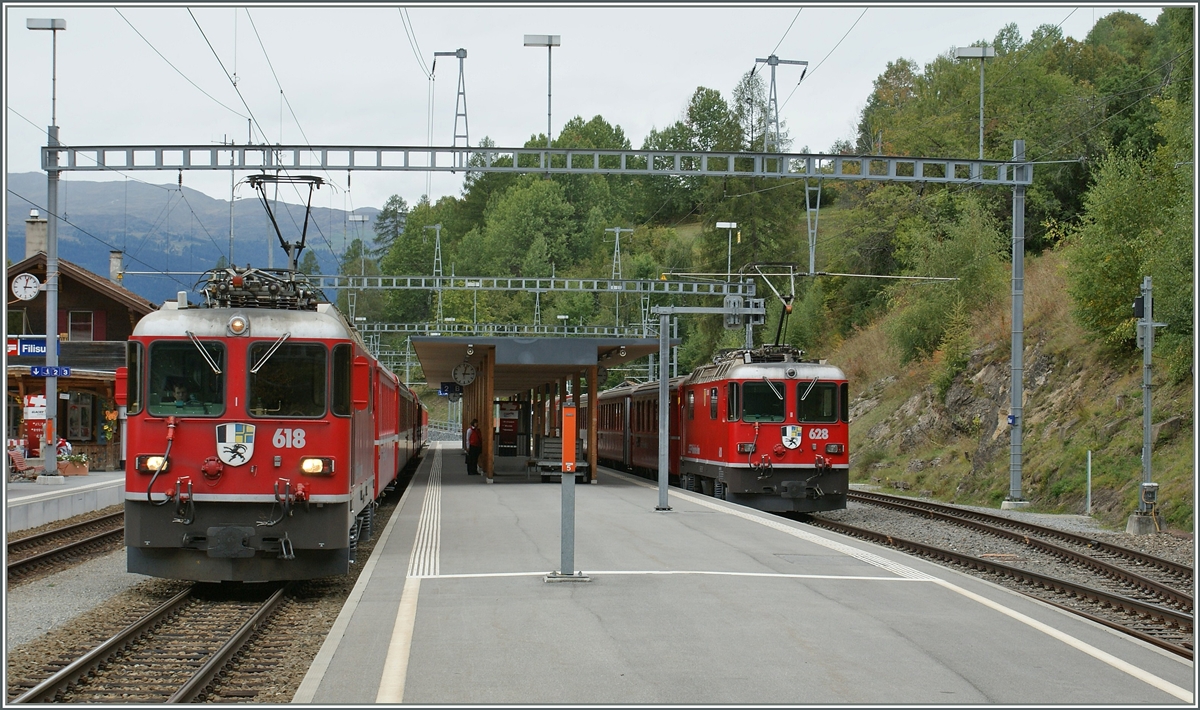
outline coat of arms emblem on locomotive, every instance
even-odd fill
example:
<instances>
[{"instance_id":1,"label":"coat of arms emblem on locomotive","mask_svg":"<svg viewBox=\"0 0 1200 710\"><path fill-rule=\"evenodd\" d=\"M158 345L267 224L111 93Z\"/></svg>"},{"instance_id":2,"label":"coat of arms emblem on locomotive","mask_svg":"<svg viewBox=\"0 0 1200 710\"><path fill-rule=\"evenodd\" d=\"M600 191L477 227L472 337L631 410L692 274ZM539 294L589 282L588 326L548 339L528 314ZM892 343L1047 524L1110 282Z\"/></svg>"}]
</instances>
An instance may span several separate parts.
<instances>
[{"instance_id":1,"label":"coat of arms emblem on locomotive","mask_svg":"<svg viewBox=\"0 0 1200 710\"><path fill-rule=\"evenodd\" d=\"M227 465L236 466L244 464L248 462L253 453L254 447L255 426L251 424L239 423L220 424L216 428L217 454L219 459Z\"/></svg>"},{"instance_id":2,"label":"coat of arms emblem on locomotive","mask_svg":"<svg viewBox=\"0 0 1200 710\"><path fill-rule=\"evenodd\" d=\"M788 449L796 449L801 445L802 433L802 427L798 425L785 425L781 427L782 444Z\"/></svg>"}]
</instances>

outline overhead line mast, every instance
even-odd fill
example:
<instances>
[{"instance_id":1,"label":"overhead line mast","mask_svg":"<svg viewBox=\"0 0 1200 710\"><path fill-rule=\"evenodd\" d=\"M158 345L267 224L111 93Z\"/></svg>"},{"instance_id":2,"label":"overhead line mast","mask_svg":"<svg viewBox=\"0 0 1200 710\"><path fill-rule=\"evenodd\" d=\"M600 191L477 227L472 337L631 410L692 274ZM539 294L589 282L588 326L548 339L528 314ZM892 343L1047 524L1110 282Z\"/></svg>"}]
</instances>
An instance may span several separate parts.
<instances>
[{"instance_id":1,"label":"overhead line mast","mask_svg":"<svg viewBox=\"0 0 1200 710\"><path fill-rule=\"evenodd\" d=\"M780 64L805 66L801 76L801 82L807 70L808 61L802 60L781 60L773 53L767 58L756 58L755 68L761 63L766 63L771 69L771 75L769 89L767 109L767 129L764 141L764 153L780 152L779 110L777 97L776 80L776 67Z\"/></svg>"}]
</instances>

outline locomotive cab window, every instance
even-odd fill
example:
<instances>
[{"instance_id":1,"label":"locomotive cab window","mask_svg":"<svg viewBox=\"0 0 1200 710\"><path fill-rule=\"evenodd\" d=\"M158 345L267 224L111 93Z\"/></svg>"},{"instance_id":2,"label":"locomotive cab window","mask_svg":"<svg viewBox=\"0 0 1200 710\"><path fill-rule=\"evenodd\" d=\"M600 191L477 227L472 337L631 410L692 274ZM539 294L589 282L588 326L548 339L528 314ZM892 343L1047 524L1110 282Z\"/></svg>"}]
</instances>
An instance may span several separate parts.
<instances>
[{"instance_id":1,"label":"locomotive cab window","mask_svg":"<svg viewBox=\"0 0 1200 710\"><path fill-rule=\"evenodd\" d=\"M714 387L710 389L709 393L710 413L710 419L715 420L718 418L718 389Z\"/></svg>"},{"instance_id":2,"label":"locomotive cab window","mask_svg":"<svg viewBox=\"0 0 1200 710\"><path fill-rule=\"evenodd\" d=\"M799 422L837 422L837 415L838 387L836 383L810 381L797 383L797 418Z\"/></svg>"},{"instance_id":3,"label":"locomotive cab window","mask_svg":"<svg viewBox=\"0 0 1200 710\"><path fill-rule=\"evenodd\" d=\"M195 416L217 416L224 413L225 405L225 373L227 369L224 344L216 342L198 342L172 340L155 342L149 345L148 370L148 388L145 399L150 414L160 416L178 415ZM134 357L126 361L134 365Z\"/></svg>"},{"instance_id":4,"label":"locomotive cab window","mask_svg":"<svg viewBox=\"0 0 1200 710\"><path fill-rule=\"evenodd\" d=\"M142 391L141 387L145 373L143 369L144 358L142 343L130 341L127 345L126 361L127 373L127 413L131 415L139 413L143 407Z\"/></svg>"},{"instance_id":5,"label":"locomotive cab window","mask_svg":"<svg viewBox=\"0 0 1200 710\"><path fill-rule=\"evenodd\" d=\"M739 406L739 383L735 382L728 382L727 410L727 417L728 421L737 421L741 414Z\"/></svg>"},{"instance_id":6,"label":"locomotive cab window","mask_svg":"<svg viewBox=\"0 0 1200 710\"><path fill-rule=\"evenodd\" d=\"M771 381L764 379L757 381L747 381L742 384L743 405L742 410L742 420L746 422L783 422L785 418L785 391L786 384L782 381Z\"/></svg>"},{"instance_id":7,"label":"locomotive cab window","mask_svg":"<svg viewBox=\"0 0 1200 710\"><path fill-rule=\"evenodd\" d=\"M315 417L324 415L326 407L327 356L325 346L318 344L263 341L250 345L248 360L251 364L248 392L248 403L251 416Z\"/></svg>"},{"instance_id":8,"label":"locomotive cab window","mask_svg":"<svg viewBox=\"0 0 1200 710\"><path fill-rule=\"evenodd\" d=\"M352 357L351 346L345 342L334 346L333 351L333 387L331 409L335 415L348 416L352 413L351 394L351 369Z\"/></svg>"}]
</instances>

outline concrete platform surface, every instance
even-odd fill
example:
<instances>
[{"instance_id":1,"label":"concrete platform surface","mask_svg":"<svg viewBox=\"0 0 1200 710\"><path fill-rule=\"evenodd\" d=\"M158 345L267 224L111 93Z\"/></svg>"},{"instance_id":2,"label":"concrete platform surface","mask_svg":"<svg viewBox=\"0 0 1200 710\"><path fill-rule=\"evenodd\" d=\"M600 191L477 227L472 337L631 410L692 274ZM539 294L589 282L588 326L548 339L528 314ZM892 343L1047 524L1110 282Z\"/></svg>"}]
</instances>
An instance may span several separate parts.
<instances>
[{"instance_id":1,"label":"concrete platform surface","mask_svg":"<svg viewBox=\"0 0 1200 710\"><path fill-rule=\"evenodd\" d=\"M468 475L456 446L434 446L427 454L293 701L303 703L792 704L882 704L1191 705L1195 701L1193 664L1088 621L973 577L899 553L723 501L670 489L670 511L656 512L657 490L651 482L601 469L599 485L576 486L576 568L592 581L548 584L544 577L560 567L561 486L498 476L493 486Z\"/></svg>"},{"instance_id":2,"label":"concrete platform surface","mask_svg":"<svg viewBox=\"0 0 1200 710\"><path fill-rule=\"evenodd\" d=\"M5 489L5 531L10 532L24 530L123 503L124 499L124 471L94 471L84 476L61 476L62 482L53 484L39 483L33 480L7 482Z\"/></svg>"}]
</instances>

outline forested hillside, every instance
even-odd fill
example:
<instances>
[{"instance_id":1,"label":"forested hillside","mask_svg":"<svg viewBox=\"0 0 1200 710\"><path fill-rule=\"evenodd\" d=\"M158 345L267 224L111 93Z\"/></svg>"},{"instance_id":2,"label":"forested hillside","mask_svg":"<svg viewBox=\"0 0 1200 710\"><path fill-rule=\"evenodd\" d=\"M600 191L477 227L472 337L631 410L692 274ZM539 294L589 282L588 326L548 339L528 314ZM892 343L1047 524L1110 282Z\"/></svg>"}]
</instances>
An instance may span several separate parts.
<instances>
[{"instance_id":1,"label":"forested hillside","mask_svg":"<svg viewBox=\"0 0 1200 710\"><path fill-rule=\"evenodd\" d=\"M1012 24L985 42L995 48L985 87L985 157L1010 159L1014 139L1024 139L1035 177L1027 195L1026 248L1031 255L1062 248L1074 266L1070 288L1081 326L1117 351L1128 352L1133 342L1131 302L1145 273L1156 280L1156 312L1178 324L1160 333L1160 350L1175 377L1186 377L1191 367L1191 324L1192 45L1190 8L1170 8L1151 26L1136 15L1118 12L1099 20L1090 36L1076 41L1052 26L1033 28L1027 40ZM443 271L469 275L602 276L612 272L612 227L635 228L621 239L623 277L653 278L664 272L724 275L729 250L734 272L749 263L789 262L808 267L804 182L741 178L502 175L469 175L460 196L409 205L398 195L387 203L377 223L374 244L352 244L350 258L365 247L379 262L343 258L344 269L400 274L432 273L434 258L433 224L441 224ZM960 279L949 286L909 285L883 279L826 276L797 282L794 308L782 337L814 354L830 353L841 340L885 314L898 313L891 336L907 361L928 357L942 346L951 325L1006 294L1011 228L1011 189L824 182L816 269L845 274L948 276ZM785 150L968 158L978 153L978 62L955 61L949 51L922 68L902 56L884 68L864 106L857 134L830 147L796 146L783 126ZM639 147L684 150L763 150L766 90L761 76L748 74L726 97L716 88L698 87L673 124L652 131ZM534 313L531 294L481 294L477 303L462 294L447 294L444 315L487 322L530 322ZM541 303L543 321L567 313L573 323L612 324L616 304L609 296L546 294ZM571 119L554 140L555 147L632 148L621 128L597 117ZM430 294L402 293L375 299L368 314L382 321L425 322L436 307ZM729 337L715 319L689 321L683 352L687 367L704 360ZM778 301L759 337L774 338L780 308ZM739 223L735 238L713 226L719 220ZM626 304L620 320L641 317L632 304ZM526 146L544 145L545 135L532 135Z\"/></svg>"},{"instance_id":2,"label":"forested hillside","mask_svg":"<svg viewBox=\"0 0 1200 710\"><path fill-rule=\"evenodd\" d=\"M1155 319L1171 324L1157 333L1155 364L1163 407L1154 422L1175 418L1169 430L1177 446L1158 469L1172 494L1164 507L1173 525L1192 528L1192 413L1186 393L1193 378L1193 60L1192 9L1168 7L1152 26L1132 13L1110 13L1082 40L1063 36L1055 26L1005 28L985 43L995 48L985 81L984 154L989 159L1011 159L1014 140L1022 139L1035 176L1026 198L1026 250L1032 262L1056 277L1030 281L1028 298L1056 306L1042 323L1046 336L1026 339L1027 361L1075 374L1080 419L1106 417L1115 406L1087 385L1128 386L1130 367L1139 375L1132 305L1144 275L1154 278ZM816 270L843 275L799 279L793 294L777 283L794 300L780 337L813 355L844 363L862 395L888 378L909 383L888 395L899 400L869 416L891 418L904 403L940 411L944 421L926 431L927 446L945 447L953 437L989 435L950 485L928 486L954 499L995 502L1007 492L1007 430L983 421L1007 406L1007 328L993 327L1009 305L1013 192L1004 189L825 181L822 187ZM489 175L469 176L461 196L408 206L397 196L383 208L368 270L394 274L431 273L435 250L430 225L441 224L443 270L468 275L607 276L613 268L612 226L635 229L621 240L623 277L652 279L665 272L723 277L728 257L735 273L747 263L788 262L807 270L807 219L804 181L734 178ZM864 105L856 134L830 147L797 146L784 130L785 151L971 158L978 154L978 62L955 61L949 50L923 67L901 56L882 70ZM1136 506L1140 424L1136 385L1119 392L1123 414L1099 423L1103 435L1038 430L1035 416L1028 435L1058 437L1057 453L1039 458L1030 437L1031 499L1045 507L1081 510L1084 491L1079 475L1087 446L1124 442L1102 459L1106 509L1114 524ZM651 132L639 148L761 151L765 132L765 86L760 76L747 74L730 93L698 86L676 122ZM533 322L533 294L480 294L477 302L460 292L446 294L442 312L463 322ZM572 323L611 324L617 320L614 296L547 293L540 302L543 323L565 313ZM687 319L680 361L685 370L741 340L713 317ZM917 440L870 437L857 425L862 441L856 477L909 473L903 453ZM597 116L571 119L553 142L556 147L630 148L622 129ZM368 306L373 319L424 323L436 312L432 295L403 292L377 297ZM775 338L783 308L764 282L758 285L771 304L767 325L755 333L760 343ZM957 278L949 283L865 277L928 276ZM634 302L620 308L622 324L641 317ZM971 402L988 402L993 411L962 414ZM719 220L738 222L736 237L714 227ZM545 135L532 135L526 146L544 146ZM353 274L361 259L342 260ZM1031 398L1046 379L1028 385Z\"/></svg>"}]
</instances>

